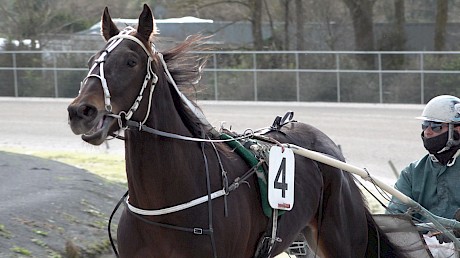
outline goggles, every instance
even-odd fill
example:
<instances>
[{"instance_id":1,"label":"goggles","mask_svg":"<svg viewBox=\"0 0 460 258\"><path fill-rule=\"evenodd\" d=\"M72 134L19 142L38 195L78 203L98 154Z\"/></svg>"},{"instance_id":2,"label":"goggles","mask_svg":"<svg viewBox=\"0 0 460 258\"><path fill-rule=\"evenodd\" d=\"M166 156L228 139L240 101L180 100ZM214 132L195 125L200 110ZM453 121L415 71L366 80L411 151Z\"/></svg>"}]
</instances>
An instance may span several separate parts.
<instances>
[{"instance_id":1,"label":"goggles","mask_svg":"<svg viewBox=\"0 0 460 258\"><path fill-rule=\"evenodd\" d=\"M432 131L437 133L441 132L442 129L445 124L440 122L428 121L423 121L422 126L422 130L424 131L429 127L430 127Z\"/></svg>"}]
</instances>

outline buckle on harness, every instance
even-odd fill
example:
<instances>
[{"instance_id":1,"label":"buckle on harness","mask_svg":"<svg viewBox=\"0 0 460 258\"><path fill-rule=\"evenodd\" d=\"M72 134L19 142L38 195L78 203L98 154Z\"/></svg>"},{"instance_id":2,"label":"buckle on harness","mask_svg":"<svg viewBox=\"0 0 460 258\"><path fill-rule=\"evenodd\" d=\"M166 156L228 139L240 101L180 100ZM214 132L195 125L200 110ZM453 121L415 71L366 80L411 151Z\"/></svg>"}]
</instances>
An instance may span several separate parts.
<instances>
[{"instance_id":1,"label":"buckle on harness","mask_svg":"<svg viewBox=\"0 0 460 258\"><path fill-rule=\"evenodd\" d=\"M197 235L202 235L203 233L203 229L201 228L193 228L193 233Z\"/></svg>"}]
</instances>

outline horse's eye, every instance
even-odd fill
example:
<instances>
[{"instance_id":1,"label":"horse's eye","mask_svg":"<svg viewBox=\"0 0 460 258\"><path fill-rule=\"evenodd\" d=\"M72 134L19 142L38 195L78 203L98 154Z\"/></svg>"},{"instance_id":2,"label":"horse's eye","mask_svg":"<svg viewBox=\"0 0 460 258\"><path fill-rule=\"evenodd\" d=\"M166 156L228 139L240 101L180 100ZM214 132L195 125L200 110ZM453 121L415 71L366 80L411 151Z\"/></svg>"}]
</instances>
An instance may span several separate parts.
<instances>
[{"instance_id":1,"label":"horse's eye","mask_svg":"<svg viewBox=\"0 0 460 258\"><path fill-rule=\"evenodd\" d=\"M135 60L131 59L129 61L128 59L127 65L131 67L132 67L136 66L137 62Z\"/></svg>"}]
</instances>

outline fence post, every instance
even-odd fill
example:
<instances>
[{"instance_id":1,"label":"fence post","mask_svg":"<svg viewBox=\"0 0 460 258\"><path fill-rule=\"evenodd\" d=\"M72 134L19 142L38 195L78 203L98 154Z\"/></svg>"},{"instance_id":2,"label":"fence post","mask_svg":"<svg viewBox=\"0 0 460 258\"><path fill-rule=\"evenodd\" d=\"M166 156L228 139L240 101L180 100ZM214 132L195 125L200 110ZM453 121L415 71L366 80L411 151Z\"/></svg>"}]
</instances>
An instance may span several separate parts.
<instances>
[{"instance_id":1,"label":"fence post","mask_svg":"<svg viewBox=\"0 0 460 258\"><path fill-rule=\"evenodd\" d=\"M15 97L18 97L18 81L17 70L16 53L12 53L13 71L14 81L14 87Z\"/></svg>"},{"instance_id":2,"label":"fence post","mask_svg":"<svg viewBox=\"0 0 460 258\"><path fill-rule=\"evenodd\" d=\"M339 54L337 53L335 54L336 60L336 73L337 91L337 102L341 102L341 98L340 97L341 93L340 76L340 67Z\"/></svg>"},{"instance_id":3,"label":"fence post","mask_svg":"<svg viewBox=\"0 0 460 258\"><path fill-rule=\"evenodd\" d=\"M382 105L383 101L383 93L382 76L382 63L381 54L379 51L378 56L378 66L379 72L378 70L379 78L379 100Z\"/></svg>"},{"instance_id":4,"label":"fence post","mask_svg":"<svg viewBox=\"0 0 460 258\"><path fill-rule=\"evenodd\" d=\"M424 71L424 56L423 52L420 52L420 80L421 86L420 84L421 90L421 103L419 104L424 104Z\"/></svg>"},{"instance_id":5,"label":"fence post","mask_svg":"<svg viewBox=\"0 0 460 258\"><path fill-rule=\"evenodd\" d=\"M57 73L57 69L56 69L57 67L56 62L57 64L56 57L56 53L53 53L53 62L54 70L53 68L54 82L55 94L55 98L58 98L59 96L58 86Z\"/></svg>"},{"instance_id":6,"label":"fence post","mask_svg":"<svg viewBox=\"0 0 460 258\"><path fill-rule=\"evenodd\" d=\"M296 96L297 102L300 102L300 83L299 66L299 54L297 51L295 54L295 60L296 78Z\"/></svg>"},{"instance_id":7,"label":"fence post","mask_svg":"<svg viewBox=\"0 0 460 258\"><path fill-rule=\"evenodd\" d=\"M217 70L216 72L217 66L217 60L216 53L213 53L213 58L214 74L213 72L214 78L214 84L215 98L216 102L218 99L218 92L217 75Z\"/></svg>"},{"instance_id":8,"label":"fence post","mask_svg":"<svg viewBox=\"0 0 460 258\"><path fill-rule=\"evenodd\" d=\"M254 101L258 101L258 97L257 82L257 67L256 54L257 53L253 52L253 71L254 89Z\"/></svg>"}]
</instances>

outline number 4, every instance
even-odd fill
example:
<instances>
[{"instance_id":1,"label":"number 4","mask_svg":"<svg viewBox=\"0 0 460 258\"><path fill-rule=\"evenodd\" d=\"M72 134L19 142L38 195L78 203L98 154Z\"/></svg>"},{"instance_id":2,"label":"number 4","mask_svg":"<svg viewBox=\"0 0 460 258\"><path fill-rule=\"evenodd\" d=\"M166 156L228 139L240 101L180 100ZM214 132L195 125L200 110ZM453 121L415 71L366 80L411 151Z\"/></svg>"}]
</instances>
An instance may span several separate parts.
<instances>
[{"instance_id":1,"label":"number 4","mask_svg":"<svg viewBox=\"0 0 460 258\"><path fill-rule=\"evenodd\" d=\"M268 188L268 198L270 206L274 209L291 210L294 203L294 191L295 185L294 181L295 171L294 172L295 164L295 160L293 150L286 148L282 148L278 146L272 146L269 155L269 166L267 186Z\"/></svg>"},{"instance_id":2,"label":"number 4","mask_svg":"<svg viewBox=\"0 0 460 258\"><path fill-rule=\"evenodd\" d=\"M282 190L282 197L285 198L286 192L287 189L288 191L288 185L286 182L286 158L283 157L279 168L274 181L274 188ZM279 182L280 177L281 175L281 182Z\"/></svg>"}]
</instances>

